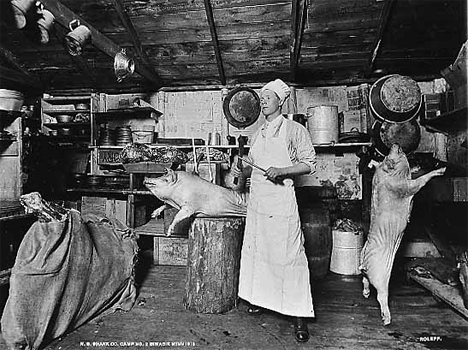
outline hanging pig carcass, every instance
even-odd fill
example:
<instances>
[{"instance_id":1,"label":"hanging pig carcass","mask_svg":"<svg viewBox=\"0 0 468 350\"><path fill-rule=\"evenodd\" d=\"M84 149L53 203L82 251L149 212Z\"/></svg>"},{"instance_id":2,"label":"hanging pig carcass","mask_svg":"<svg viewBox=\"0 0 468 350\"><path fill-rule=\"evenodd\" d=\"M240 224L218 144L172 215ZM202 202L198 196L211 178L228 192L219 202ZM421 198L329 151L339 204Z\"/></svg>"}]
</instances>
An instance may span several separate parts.
<instances>
[{"instance_id":1,"label":"hanging pig carcass","mask_svg":"<svg viewBox=\"0 0 468 350\"><path fill-rule=\"evenodd\" d=\"M361 254L361 263L360 268L364 274L363 281L363 296L368 298L370 294L369 282L377 289L377 299L380 305L383 324L387 325L391 323L391 315L388 305L388 286L395 256L410 217L413 197L432 177L444 175L445 168L434 170L416 179L411 179L410 167L406 156L398 144L394 144L388 155L376 169L372 183L371 216L369 232L367 240Z\"/></svg>"}]
</instances>

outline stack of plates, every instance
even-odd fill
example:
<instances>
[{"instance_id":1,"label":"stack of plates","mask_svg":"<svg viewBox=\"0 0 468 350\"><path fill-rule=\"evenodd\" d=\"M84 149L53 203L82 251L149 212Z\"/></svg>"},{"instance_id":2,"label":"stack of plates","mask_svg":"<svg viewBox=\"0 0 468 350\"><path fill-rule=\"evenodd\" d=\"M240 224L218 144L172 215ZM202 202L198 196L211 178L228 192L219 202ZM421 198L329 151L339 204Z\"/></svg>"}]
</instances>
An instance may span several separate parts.
<instances>
[{"instance_id":1,"label":"stack of plates","mask_svg":"<svg viewBox=\"0 0 468 350\"><path fill-rule=\"evenodd\" d=\"M87 182L89 186L94 188L97 187L101 186L103 183L103 178L98 176L88 176L87 178Z\"/></svg>"},{"instance_id":2,"label":"stack of plates","mask_svg":"<svg viewBox=\"0 0 468 350\"><path fill-rule=\"evenodd\" d=\"M99 135L99 139L98 144L100 146L110 146L115 145L115 143L114 130L106 128L103 128L101 127Z\"/></svg>"},{"instance_id":3,"label":"stack of plates","mask_svg":"<svg viewBox=\"0 0 468 350\"><path fill-rule=\"evenodd\" d=\"M132 143L132 132L130 127L128 126L124 126L122 127L117 127L116 130L116 145L121 146L123 146L129 143Z\"/></svg>"}]
</instances>

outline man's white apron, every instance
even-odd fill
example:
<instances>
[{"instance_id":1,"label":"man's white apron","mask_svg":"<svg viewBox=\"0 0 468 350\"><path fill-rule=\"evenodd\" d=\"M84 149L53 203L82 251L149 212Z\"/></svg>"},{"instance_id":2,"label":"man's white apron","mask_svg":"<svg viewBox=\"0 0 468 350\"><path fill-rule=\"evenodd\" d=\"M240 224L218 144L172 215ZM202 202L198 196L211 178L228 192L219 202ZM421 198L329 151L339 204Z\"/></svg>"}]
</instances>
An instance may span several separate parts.
<instances>
[{"instance_id":1,"label":"man's white apron","mask_svg":"<svg viewBox=\"0 0 468 350\"><path fill-rule=\"evenodd\" d=\"M299 317L314 317L314 312L309 277L308 263L303 245L304 240L300 225L298 210L293 183L292 179L285 179L282 184L276 184L266 179L262 172L254 168L252 172L250 196L247 214L245 233L241 257L239 289L239 296L252 304L287 315ZM250 150L252 157L257 165L265 169L271 166L278 167L292 166L287 149L284 123L277 137L259 135Z\"/></svg>"}]
</instances>

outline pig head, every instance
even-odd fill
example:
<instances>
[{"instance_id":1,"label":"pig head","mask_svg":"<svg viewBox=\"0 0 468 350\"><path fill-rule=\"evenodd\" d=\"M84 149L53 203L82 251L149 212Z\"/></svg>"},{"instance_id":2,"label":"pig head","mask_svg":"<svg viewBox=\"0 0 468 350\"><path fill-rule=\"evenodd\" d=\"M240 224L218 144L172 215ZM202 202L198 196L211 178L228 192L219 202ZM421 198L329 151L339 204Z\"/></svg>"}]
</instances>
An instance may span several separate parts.
<instances>
[{"instance_id":1,"label":"pig head","mask_svg":"<svg viewBox=\"0 0 468 350\"><path fill-rule=\"evenodd\" d=\"M410 167L406 155L398 145L394 144L391 148L390 153L376 169L372 183L371 213L370 226L367 240L362 251L360 268L364 274L363 281L363 296L367 298L370 294L369 282L377 289L377 299L380 305L383 324L387 325L391 323L391 316L388 304L388 287L395 256L398 249L410 216L413 196L433 177L444 175L445 168L438 169L413 180L411 178Z\"/></svg>"},{"instance_id":2,"label":"pig head","mask_svg":"<svg viewBox=\"0 0 468 350\"><path fill-rule=\"evenodd\" d=\"M183 171L174 171L168 168L165 175L156 178L146 177L143 184L159 199L164 202L164 205L155 210L152 214L153 218L157 217L169 206L179 209L168 229L165 235L169 236L173 234L175 226L183 220L192 217L206 217L245 216L247 207L247 195L233 190L216 185L194 174Z\"/></svg>"}]
</instances>

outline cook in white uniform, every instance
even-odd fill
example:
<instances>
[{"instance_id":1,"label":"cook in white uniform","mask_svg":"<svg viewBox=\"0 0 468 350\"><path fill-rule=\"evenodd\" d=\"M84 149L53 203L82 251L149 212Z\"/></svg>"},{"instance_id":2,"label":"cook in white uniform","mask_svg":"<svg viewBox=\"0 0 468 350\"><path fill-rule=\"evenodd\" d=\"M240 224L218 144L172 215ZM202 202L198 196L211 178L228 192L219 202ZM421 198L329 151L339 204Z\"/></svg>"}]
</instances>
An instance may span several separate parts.
<instances>
[{"instance_id":1,"label":"cook in white uniform","mask_svg":"<svg viewBox=\"0 0 468 350\"><path fill-rule=\"evenodd\" d=\"M308 263L303 244L304 240L299 217L293 182L294 175L309 174L315 172L315 152L310 135L307 129L299 123L283 118L280 108L290 93L290 89L282 80L278 79L265 85L261 91L261 105L266 121L253 137L249 154L250 160L268 171L264 173L256 168L252 168L250 196L247 212L245 233L241 256L239 296L251 304L247 311L251 315L259 314L264 308L295 317L295 337L298 342L306 342L310 337L304 317L313 317L314 313L309 276Z\"/></svg>"}]
</instances>

